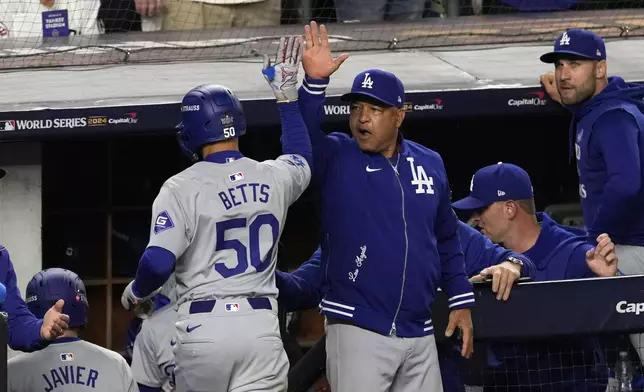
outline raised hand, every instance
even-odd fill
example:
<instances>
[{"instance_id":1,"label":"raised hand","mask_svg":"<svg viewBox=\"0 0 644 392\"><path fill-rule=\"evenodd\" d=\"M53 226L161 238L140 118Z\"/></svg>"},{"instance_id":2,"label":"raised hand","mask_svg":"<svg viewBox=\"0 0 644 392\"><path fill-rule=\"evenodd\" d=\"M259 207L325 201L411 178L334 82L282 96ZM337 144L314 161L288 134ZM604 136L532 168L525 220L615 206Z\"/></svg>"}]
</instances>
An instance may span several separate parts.
<instances>
[{"instance_id":1,"label":"raised hand","mask_svg":"<svg viewBox=\"0 0 644 392\"><path fill-rule=\"evenodd\" d=\"M265 78L268 82L278 102L289 102L296 101L298 97L297 85L298 81L297 77L303 51L303 44L301 35L296 37L282 37L279 43L274 63L270 59L266 54L264 55L262 72Z\"/></svg>"},{"instance_id":2,"label":"raised hand","mask_svg":"<svg viewBox=\"0 0 644 392\"><path fill-rule=\"evenodd\" d=\"M349 56L346 52L333 59L328 40L328 33L325 25L320 25L319 30L316 22L312 22L305 26L305 33L306 45L302 59L303 67L305 72L310 78L321 79L327 78L336 71Z\"/></svg>"},{"instance_id":3,"label":"raised hand","mask_svg":"<svg viewBox=\"0 0 644 392\"><path fill-rule=\"evenodd\" d=\"M546 91L553 101L555 101L561 104L561 98L556 85L555 74L554 72L549 72L540 76L540 82L544 87Z\"/></svg>"},{"instance_id":4,"label":"raised hand","mask_svg":"<svg viewBox=\"0 0 644 392\"><path fill-rule=\"evenodd\" d=\"M597 246L587 251L586 256L586 261L589 268L598 276L605 277L615 276L617 272L617 267L618 259L615 251L615 247L608 235L604 233L597 237Z\"/></svg>"}]
</instances>

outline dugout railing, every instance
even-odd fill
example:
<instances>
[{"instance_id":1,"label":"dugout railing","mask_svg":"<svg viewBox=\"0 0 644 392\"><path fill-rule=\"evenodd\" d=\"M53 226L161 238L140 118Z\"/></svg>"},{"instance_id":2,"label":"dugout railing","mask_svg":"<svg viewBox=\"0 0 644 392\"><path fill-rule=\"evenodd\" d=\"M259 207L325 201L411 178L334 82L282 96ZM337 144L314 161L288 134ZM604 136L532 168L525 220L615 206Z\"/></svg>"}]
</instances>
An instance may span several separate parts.
<instances>
[{"instance_id":1,"label":"dugout railing","mask_svg":"<svg viewBox=\"0 0 644 392\"><path fill-rule=\"evenodd\" d=\"M627 338L627 334L644 332L644 275L598 278L542 282L527 282L516 284L508 301L497 301L489 283L476 283L474 287L477 305L472 314L474 327L475 347L474 357L464 363L461 374L464 380L481 379L483 374L496 371L490 367L486 349L487 345L498 343L524 345L528 343L534 346L542 342L564 341L575 338L592 336L597 338L604 353L608 369L613 375L619 351L627 351L633 368L641 370L637 353ZM306 392L324 372L325 354L324 337L293 365L289 374L289 392ZM444 349L459 343L453 339L448 339L444 335L448 320L447 298L440 291L434 304L432 317L437 344ZM576 355L580 353L565 352L560 355ZM534 369L535 373L545 369ZM552 386L543 385L548 390ZM560 372L567 369L554 369ZM641 386L632 390L641 390Z\"/></svg>"}]
</instances>

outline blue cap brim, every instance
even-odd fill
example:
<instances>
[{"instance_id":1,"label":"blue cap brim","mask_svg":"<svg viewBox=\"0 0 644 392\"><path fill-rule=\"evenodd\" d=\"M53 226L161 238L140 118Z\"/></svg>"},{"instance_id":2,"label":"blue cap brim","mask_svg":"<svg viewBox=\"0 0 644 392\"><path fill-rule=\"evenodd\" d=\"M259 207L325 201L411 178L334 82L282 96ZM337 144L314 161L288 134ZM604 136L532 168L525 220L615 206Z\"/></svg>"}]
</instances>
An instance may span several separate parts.
<instances>
[{"instance_id":1,"label":"blue cap brim","mask_svg":"<svg viewBox=\"0 0 644 392\"><path fill-rule=\"evenodd\" d=\"M398 105L393 103L387 102L375 95L370 93L362 93L364 92L357 93L352 92L344 94L339 98L344 101L351 102L358 101L362 98L363 99L366 97L370 98L387 106L399 107Z\"/></svg>"},{"instance_id":2,"label":"blue cap brim","mask_svg":"<svg viewBox=\"0 0 644 392\"><path fill-rule=\"evenodd\" d=\"M597 60L594 58L592 58L584 54L575 51L565 50L559 50L561 51L556 51L543 54L540 58L541 61L545 63L551 64L556 62L558 58L566 55L580 57L586 59L593 60Z\"/></svg>"},{"instance_id":3,"label":"blue cap brim","mask_svg":"<svg viewBox=\"0 0 644 392\"><path fill-rule=\"evenodd\" d=\"M482 208L488 206L490 203L485 202L475 198L469 196L467 197L452 203L452 206L457 209L464 210L472 210Z\"/></svg>"}]
</instances>

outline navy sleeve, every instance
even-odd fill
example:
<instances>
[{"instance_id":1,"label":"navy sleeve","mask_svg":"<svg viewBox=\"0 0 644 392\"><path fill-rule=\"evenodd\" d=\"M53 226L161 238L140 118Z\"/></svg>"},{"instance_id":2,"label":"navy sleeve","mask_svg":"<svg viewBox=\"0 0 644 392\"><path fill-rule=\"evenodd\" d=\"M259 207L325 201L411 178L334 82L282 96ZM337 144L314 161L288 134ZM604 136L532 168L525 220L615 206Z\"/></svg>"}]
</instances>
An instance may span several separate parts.
<instances>
[{"instance_id":1,"label":"navy sleeve","mask_svg":"<svg viewBox=\"0 0 644 392\"><path fill-rule=\"evenodd\" d=\"M478 231L464 223L459 221L459 233L465 258L466 273L468 277L478 274L482 270L491 266L507 261L509 257L513 257L522 261L524 265L521 271L521 276L535 279L536 269L534 264L527 256L508 250L497 244L495 244Z\"/></svg>"},{"instance_id":2,"label":"navy sleeve","mask_svg":"<svg viewBox=\"0 0 644 392\"><path fill-rule=\"evenodd\" d=\"M308 163L310 168L313 169L313 155L311 145L310 137L300 111L298 101L279 103L279 107L282 129L282 137L281 135L282 149L284 154L297 154L303 157Z\"/></svg>"},{"instance_id":3,"label":"navy sleeve","mask_svg":"<svg viewBox=\"0 0 644 392\"><path fill-rule=\"evenodd\" d=\"M6 288L6 295L4 303L1 306L3 311L7 313L8 334L9 346L14 350L29 352L39 350L47 345L47 341L41 338L41 332L42 320L38 319L30 312L21 296L17 283L17 279L13 265L7 250L0 247L0 266L6 266L6 274L3 278L3 283Z\"/></svg>"},{"instance_id":4,"label":"navy sleeve","mask_svg":"<svg viewBox=\"0 0 644 392\"><path fill-rule=\"evenodd\" d=\"M325 134L320 128L323 105L325 98L326 88L328 87L329 79L314 79L305 75L303 83L298 92L298 101L300 110L310 136L313 154L313 178L317 181L324 177L329 163L333 161L333 156L336 150L337 140Z\"/></svg>"},{"instance_id":5,"label":"navy sleeve","mask_svg":"<svg viewBox=\"0 0 644 392\"><path fill-rule=\"evenodd\" d=\"M137 383L139 391L142 392L162 392L162 389L159 387L152 387L139 383Z\"/></svg>"},{"instance_id":6,"label":"navy sleeve","mask_svg":"<svg viewBox=\"0 0 644 392\"><path fill-rule=\"evenodd\" d=\"M608 179L604 187L603 199L598 207L594 221L587 224L596 232L607 232L628 217L629 212L633 205L632 201L642 187L641 180L640 153L638 145L639 129L636 120L627 112L620 110L614 110L601 115L594 125L591 141L595 149L601 151L605 161Z\"/></svg>"},{"instance_id":7,"label":"navy sleeve","mask_svg":"<svg viewBox=\"0 0 644 392\"><path fill-rule=\"evenodd\" d=\"M175 266L176 259L173 253L163 248L154 246L150 246L145 251L140 260L133 286L133 293L139 297L145 297L149 295L164 284L170 276Z\"/></svg>"},{"instance_id":8,"label":"navy sleeve","mask_svg":"<svg viewBox=\"0 0 644 392\"><path fill-rule=\"evenodd\" d=\"M314 308L320 303L321 297L321 291L324 279L324 274L321 265L321 248L318 248L307 262L303 263L297 270L291 273L287 273L276 270L276 283L279 290L279 298L281 304L287 312Z\"/></svg>"},{"instance_id":9,"label":"navy sleeve","mask_svg":"<svg viewBox=\"0 0 644 392\"><path fill-rule=\"evenodd\" d=\"M445 184L440 191L442 193L436 196L440 197L437 214L435 218L435 233L441 265L441 279L439 285L446 293L448 297L448 305L451 310L469 308L475 307L475 302L471 284L468 280L465 271L465 261L460 240L458 223L459 221L451 206L450 197L451 191L445 174L444 178Z\"/></svg>"},{"instance_id":10,"label":"navy sleeve","mask_svg":"<svg viewBox=\"0 0 644 392\"><path fill-rule=\"evenodd\" d=\"M585 243L581 243L576 246L570 254L568 262L566 267L564 279L575 279L597 277L588 266L586 259L586 252L594 247L589 244Z\"/></svg>"}]
</instances>

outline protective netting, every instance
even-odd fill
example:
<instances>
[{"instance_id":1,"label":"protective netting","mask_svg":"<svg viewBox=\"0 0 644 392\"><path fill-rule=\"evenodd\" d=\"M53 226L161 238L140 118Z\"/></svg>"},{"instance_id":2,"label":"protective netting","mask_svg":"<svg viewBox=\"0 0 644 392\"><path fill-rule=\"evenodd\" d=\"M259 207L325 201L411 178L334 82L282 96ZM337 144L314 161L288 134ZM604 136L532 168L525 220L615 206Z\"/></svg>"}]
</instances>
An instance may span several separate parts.
<instances>
[{"instance_id":1,"label":"protective netting","mask_svg":"<svg viewBox=\"0 0 644 392\"><path fill-rule=\"evenodd\" d=\"M335 51L388 50L407 48L453 47L461 48L465 45L550 42L564 29L578 27L590 29L607 38L644 36L644 1L588 0L275 0L207 0L203 2L186 0L1 0L0 6L0 46L0 68L15 68L64 65L88 65L139 62L230 59L251 57L272 49L278 37L285 34L299 34L303 23L312 19L328 24Z\"/></svg>"}]
</instances>

